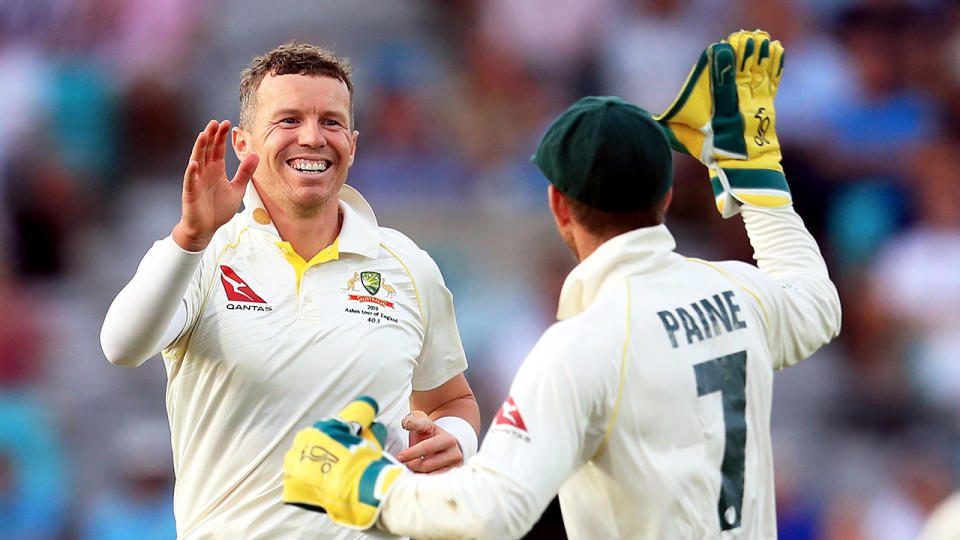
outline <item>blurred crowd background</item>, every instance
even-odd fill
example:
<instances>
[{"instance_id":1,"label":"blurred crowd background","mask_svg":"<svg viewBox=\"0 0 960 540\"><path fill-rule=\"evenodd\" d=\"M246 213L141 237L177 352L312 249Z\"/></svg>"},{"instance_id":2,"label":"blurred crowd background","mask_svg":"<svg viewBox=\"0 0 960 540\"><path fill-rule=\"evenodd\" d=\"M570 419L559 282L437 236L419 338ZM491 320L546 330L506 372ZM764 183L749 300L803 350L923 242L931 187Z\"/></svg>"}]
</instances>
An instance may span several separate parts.
<instances>
[{"instance_id":1,"label":"blurred crowd background","mask_svg":"<svg viewBox=\"0 0 960 540\"><path fill-rule=\"evenodd\" d=\"M797 208L822 247L844 303L843 336L797 367L777 374L773 418L780 537L786 539L913 539L935 505L960 486L960 151L960 2L927 0L1 0L0 22L0 540L173 538L172 465L166 422L164 369L158 357L135 369L114 368L102 357L98 337L103 314L153 241L167 235L179 217L182 176L194 137L210 118L238 120L238 74L254 56L290 39L329 47L354 63L359 147L348 181L368 197L383 225L403 230L435 257L452 291L475 390L486 426L504 398L513 373L541 332L554 321L559 286L574 262L555 233L546 203L546 182L528 159L549 121L582 94L617 94L657 113L667 108L703 47L737 29L762 27L786 45L786 68L777 102L777 127ZM705 170L692 159L678 156L675 196L667 221L685 255L750 261L752 252L739 219L721 220L714 209ZM548 513L537 530L542 538L559 534L556 513Z\"/></svg>"}]
</instances>

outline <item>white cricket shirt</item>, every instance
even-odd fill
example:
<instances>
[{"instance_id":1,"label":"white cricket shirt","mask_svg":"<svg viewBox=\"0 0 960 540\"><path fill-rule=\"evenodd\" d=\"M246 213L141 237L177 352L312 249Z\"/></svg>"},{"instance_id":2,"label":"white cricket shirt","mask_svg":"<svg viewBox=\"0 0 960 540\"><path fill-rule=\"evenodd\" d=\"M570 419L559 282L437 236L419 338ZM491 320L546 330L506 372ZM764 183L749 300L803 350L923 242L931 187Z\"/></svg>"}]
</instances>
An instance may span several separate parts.
<instances>
[{"instance_id":1,"label":"white cricket shirt","mask_svg":"<svg viewBox=\"0 0 960 540\"><path fill-rule=\"evenodd\" d=\"M407 446L407 438L399 423L408 412L410 391L434 389L467 368L455 321L451 297L433 260L400 232L379 227L367 202L348 185L340 191L342 230L335 244L306 264L279 237L251 181L244 199L245 209L219 230L202 256L184 296L187 315L184 331L163 353L168 376L167 401L176 476L174 507L180 539L241 539L359 538L384 536L374 530L364 533L336 527L325 515L281 504L283 458L297 431L335 412L358 395L372 396L382 407L378 419L389 428L388 446L394 454ZM141 270L157 257L184 256L169 237L155 244L141 265Z\"/></svg>"},{"instance_id":2,"label":"white cricket shirt","mask_svg":"<svg viewBox=\"0 0 960 540\"><path fill-rule=\"evenodd\" d=\"M773 371L803 359L839 332L840 304L817 247L793 209L765 210L744 207L742 213L760 268L740 262L709 263L675 254L675 242L665 226L636 230L608 240L571 272L562 289L558 318L526 358L477 455L466 466L443 475L403 475L386 495L379 525L393 532L420 538L458 537L513 538L524 535L558 491L569 538L718 539L763 539L776 537L773 466L769 426Z\"/></svg>"}]
</instances>

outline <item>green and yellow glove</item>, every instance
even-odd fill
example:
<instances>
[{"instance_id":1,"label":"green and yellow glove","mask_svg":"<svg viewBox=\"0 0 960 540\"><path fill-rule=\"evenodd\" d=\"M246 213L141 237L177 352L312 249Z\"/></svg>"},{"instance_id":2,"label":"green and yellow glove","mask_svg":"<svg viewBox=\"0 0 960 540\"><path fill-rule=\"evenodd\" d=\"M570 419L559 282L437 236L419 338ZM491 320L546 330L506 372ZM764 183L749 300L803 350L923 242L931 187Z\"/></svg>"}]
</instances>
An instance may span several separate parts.
<instances>
[{"instance_id":1,"label":"green and yellow glove","mask_svg":"<svg viewBox=\"0 0 960 540\"><path fill-rule=\"evenodd\" d=\"M387 430L382 424L372 421L378 412L378 404L371 398L363 396L354 400L334 417L322 420L298 433L284 460L283 502L311 510L327 513L334 522L340 525L361 530L373 526L380 512L379 504L393 483L407 469L383 450Z\"/></svg>"},{"instance_id":2,"label":"green and yellow glove","mask_svg":"<svg viewBox=\"0 0 960 540\"><path fill-rule=\"evenodd\" d=\"M780 146L776 136L774 100L783 71L784 53L780 41L771 41L768 33L758 30L734 32L725 40L707 47L690 73L679 95L667 111L656 117L674 149L693 156L709 168L718 210L726 218L738 213L742 204L766 207L782 207L792 202L781 164Z\"/></svg>"}]
</instances>

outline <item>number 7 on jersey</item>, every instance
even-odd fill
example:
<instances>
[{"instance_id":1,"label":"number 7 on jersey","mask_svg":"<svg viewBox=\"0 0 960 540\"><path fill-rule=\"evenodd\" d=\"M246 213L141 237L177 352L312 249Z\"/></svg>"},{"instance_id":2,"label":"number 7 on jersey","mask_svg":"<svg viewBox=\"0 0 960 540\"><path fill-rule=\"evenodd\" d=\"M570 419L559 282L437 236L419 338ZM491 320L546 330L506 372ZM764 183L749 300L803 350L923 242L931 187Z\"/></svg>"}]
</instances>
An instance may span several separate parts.
<instances>
[{"instance_id":1,"label":"number 7 on jersey","mask_svg":"<svg viewBox=\"0 0 960 540\"><path fill-rule=\"evenodd\" d=\"M743 497L745 458L746 428L745 416L746 400L746 351L741 351L734 354L718 357L694 366L698 396L704 396L719 391L721 395L725 433L724 453L721 468L721 488L718 503L719 522L722 530L730 530L740 526Z\"/></svg>"}]
</instances>

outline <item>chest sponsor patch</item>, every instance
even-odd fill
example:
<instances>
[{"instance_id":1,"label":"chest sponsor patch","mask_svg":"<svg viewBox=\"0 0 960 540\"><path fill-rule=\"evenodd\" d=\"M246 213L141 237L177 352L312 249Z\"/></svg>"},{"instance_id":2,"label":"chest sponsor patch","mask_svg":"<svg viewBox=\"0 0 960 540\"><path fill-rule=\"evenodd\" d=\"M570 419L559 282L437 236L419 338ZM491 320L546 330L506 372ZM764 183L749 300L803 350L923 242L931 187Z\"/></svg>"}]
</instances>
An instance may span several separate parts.
<instances>
[{"instance_id":1,"label":"chest sponsor patch","mask_svg":"<svg viewBox=\"0 0 960 540\"><path fill-rule=\"evenodd\" d=\"M226 265L221 265L221 282L223 286L228 300L227 309L231 310L254 311L272 311L271 307L266 305L266 301L261 297L238 275L234 269Z\"/></svg>"},{"instance_id":2,"label":"chest sponsor patch","mask_svg":"<svg viewBox=\"0 0 960 540\"><path fill-rule=\"evenodd\" d=\"M348 306L344 312L365 316L370 323L389 322L398 322L394 316L390 315L388 310L396 310L395 302L389 299L396 297L396 288L388 283L381 273L373 271L353 272L353 275L347 279L346 287L341 290L347 293L347 301L361 303L354 307Z\"/></svg>"}]
</instances>

